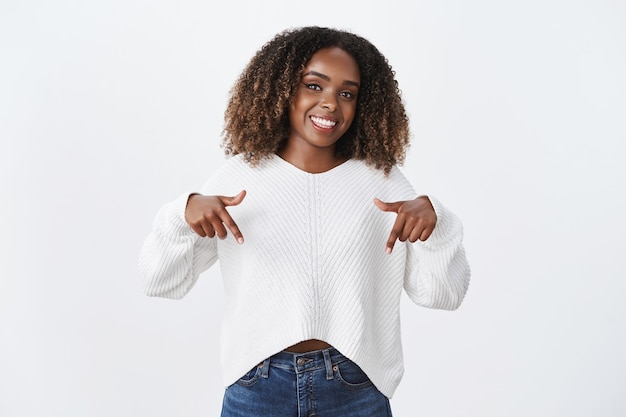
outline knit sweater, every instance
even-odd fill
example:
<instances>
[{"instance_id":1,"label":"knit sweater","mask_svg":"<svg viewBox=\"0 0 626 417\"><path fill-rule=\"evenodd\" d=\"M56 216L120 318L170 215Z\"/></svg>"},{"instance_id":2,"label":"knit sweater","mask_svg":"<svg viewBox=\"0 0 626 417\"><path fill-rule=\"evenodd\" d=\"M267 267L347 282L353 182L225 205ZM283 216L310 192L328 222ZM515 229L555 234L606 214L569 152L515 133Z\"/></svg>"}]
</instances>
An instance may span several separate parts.
<instances>
[{"instance_id":1,"label":"knit sweater","mask_svg":"<svg viewBox=\"0 0 626 417\"><path fill-rule=\"evenodd\" d=\"M219 260L225 295L221 340L221 356L224 386L230 385L261 361L291 345L311 338L326 341L360 366L379 390L390 399L403 375L403 365L400 329L400 301L403 288L415 304L436 309L455 309L460 305L468 286L470 273L462 242L462 225L458 218L430 196L437 216L437 225L426 242L396 242L392 254L386 254L386 243L396 217L395 213L381 211L373 202L375 197L387 202L414 199L416 195L411 185L398 168L394 167L388 176L358 160L349 160L326 172L315 174L305 172L276 156L252 168L240 155L227 160L198 192L205 195L235 195L244 189L248 192L241 204L227 208L243 234L245 242L239 245L230 233L226 239L199 237L184 220L188 192L160 209L141 251L139 269L145 294L180 299L193 287L201 273Z\"/></svg>"}]
</instances>

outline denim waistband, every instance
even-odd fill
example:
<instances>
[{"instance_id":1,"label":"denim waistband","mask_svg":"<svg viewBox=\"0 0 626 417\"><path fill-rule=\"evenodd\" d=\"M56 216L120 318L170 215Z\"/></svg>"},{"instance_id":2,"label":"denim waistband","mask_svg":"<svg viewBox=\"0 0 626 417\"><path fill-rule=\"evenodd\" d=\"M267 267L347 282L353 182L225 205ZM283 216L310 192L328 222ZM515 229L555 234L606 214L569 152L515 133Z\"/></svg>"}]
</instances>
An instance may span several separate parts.
<instances>
[{"instance_id":1,"label":"denim waistband","mask_svg":"<svg viewBox=\"0 0 626 417\"><path fill-rule=\"evenodd\" d=\"M262 375L266 377L270 367L277 367L297 373L308 371L313 371L319 369L326 369L327 379L333 379L333 367L338 364L348 359L337 350L331 347L331 348L302 353L282 351L266 359L261 366L263 370Z\"/></svg>"}]
</instances>

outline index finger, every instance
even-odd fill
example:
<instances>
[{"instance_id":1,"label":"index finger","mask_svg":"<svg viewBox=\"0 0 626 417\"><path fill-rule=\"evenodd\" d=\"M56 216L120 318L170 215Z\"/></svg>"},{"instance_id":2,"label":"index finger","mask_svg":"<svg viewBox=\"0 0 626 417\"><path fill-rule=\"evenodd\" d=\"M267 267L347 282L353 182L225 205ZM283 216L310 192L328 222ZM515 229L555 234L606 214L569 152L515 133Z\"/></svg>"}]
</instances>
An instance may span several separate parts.
<instances>
[{"instance_id":1,"label":"index finger","mask_svg":"<svg viewBox=\"0 0 626 417\"><path fill-rule=\"evenodd\" d=\"M224 209L224 212L221 219L224 224L231 232L236 240L239 244L243 244L244 240L243 236L237 224L230 215L227 210Z\"/></svg>"},{"instance_id":2,"label":"index finger","mask_svg":"<svg viewBox=\"0 0 626 417\"><path fill-rule=\"evenodd\" d=\"M388 238L386 246L386 250L387 254L391 254L396 241L397 241L403 228L403 223L400 218L396 218L396 220L393 226L390 234Z\"/></svg>"}]
</instances>

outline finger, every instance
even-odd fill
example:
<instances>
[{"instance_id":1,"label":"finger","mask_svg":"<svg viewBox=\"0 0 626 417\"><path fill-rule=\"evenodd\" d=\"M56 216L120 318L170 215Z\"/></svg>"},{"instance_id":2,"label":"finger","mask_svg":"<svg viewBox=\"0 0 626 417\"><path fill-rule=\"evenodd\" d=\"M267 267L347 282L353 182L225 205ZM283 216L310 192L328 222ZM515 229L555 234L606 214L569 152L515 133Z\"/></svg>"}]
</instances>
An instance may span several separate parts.
<instances>
[{"instance_id":1,"label":"finger","mask_svg":"<svg viewBox=\"0 0 626 417\"><path fill-rule=\"evenodd\" d=\"M194 232L200 236L201 237L206 237L207 235L205 231L201 225L191 224L190 225L190 226Z\"/></svg>"},{"instance_id":2,"label":"finger","mask_svg":"<svg viewBox=\"0 0 626 417\"><path fill-rule=\"evenodd\" d=\"M397 239L397 235L392 232L389 237L386 246L386 250L387 254L391 254L393 250L393 248Z\"/></svg>"},{"instance_id":3,"label":"finger","mask_svg":"<svg viewBox=\"0 0 626 417\"><path fill-rule=\"evenodd\" d=\"M410 240L412 234L414 230L417 226L417 222L413 218L405 216L399 214L397 219L403 221L403 226L398 238L402 242L406 242L404 241Z\"/></svg>"},{"instance_id":4,"label":"finger","mask_svg":"<svg viewBox=\"0 0 626 417\"><path fill-rule=\"evenodd\" d=\"M412 230L408 239L411 243L415 243L418 239L421 240L421 236L423 235L425 229L421 227L416 226Z\"/></svg>"},{"instance_id":5,"label":"finger","mask_svg":"<svg viewBox=\"0 0 626 417\"><path fill-rule=\"evenodd\" d=\"M211 226L212 225L208 223L203 226L204 233L205 233L207 237L212 238L215 236L215 229Z\"/></svg>"},{"instance_id":6,"label":"finger","mask_svg":"<svg viewBox=\"0 0 626 417\"><path fill-rule=\"evenodd\" d=\"M387 212L395 212L397 213L399 209L402 202L392 202L390 203L384 202L378 198L374 198L374 204L381 210Z\"/></svg>"},{"instance_id":7,"label":"finger","mask_svg":"<svg viewBox=\"0 0 626 417\"><path fill-rule=\"evenodd\" d=\"M425 228L421 234L419 240L424 241L426 241L430 236L434 230L434 228Z\"/></svg>"},{"instance_id":8,"label":"finger","mask_svg":"<svg viewBox=\"0 0 626 417\"><path fill-rule=\"evenodd\" d=\"M212 236L217 235L220 239L224 239L227 237L229 229L239 244L243 243L243 236L239 228L230 215L226 208L221 208L217 213L206 216L206 221L209 227L211 227L214 231Z\"/></svg>"},{"instance_id":9,"label":"finger","mask_svg":"<svg viewBox=\"0 0 626 417\"><path fill-rule=\"evenodd\" d=\"M395 242L397 241L401 231L403 227L403 224L396 219L396 221L388 238L388 240L386 246L386 251L388 254L392 253Z\"/></svg>"},{"instance_id":10,"label":"finger","mask_svg":"<svg viewBox=\"0 0 626 417\"><path fill-rule=\"evenodd\" d=\"M210 224L214 230L216 235L221 239L225 239L227 235L227 231L223 223L221 218L216 217L212 219Z\"/></svg>"},{"instance_id":11,"label":"finger","mask_svg":"<svg viewBox=\"0 0 626 417\"><path fill-rule=\"evenodd\" d=\"M398 240L402 242L404 242L408 240L412 231L413 230L405 226L399 234L398 236Z\"/></svg>"},{"instance_id":12,"label":"finger","mask_svg":"<svg viewBox=\"0 0 626 417\"><path fill-rule=\"evenodd\" d=\"M226 214L222 219L223 222L226 226L231 232L238 243L240 244L244 243L244 239L242 234L238 226L232 218L228 212L226 212Z\"/></svg>"},{"instance_id":13,"label":"finger","mask_svg":"<svg viewBox=\"0 0 626 417\"><path fill-rule=\"evenodd\" d=\"M243 189L240 193L233 197L221 196L218 197L224 206L235 206L241 203L245 197L247 192Z\"/></svg>"},{"instance_id":14,"label":"finger","mask_svg":"<svg viewBox=\"0 0 626 417\"><path fill-rule=\"evenodd\" d=\"M423 219L419 218L418 219L412 218L410 221L410 227L405 230L407 234L407 240L414 244L419 239L422 234L424 230L428 225Z\"/></svg>"}]
</instances>

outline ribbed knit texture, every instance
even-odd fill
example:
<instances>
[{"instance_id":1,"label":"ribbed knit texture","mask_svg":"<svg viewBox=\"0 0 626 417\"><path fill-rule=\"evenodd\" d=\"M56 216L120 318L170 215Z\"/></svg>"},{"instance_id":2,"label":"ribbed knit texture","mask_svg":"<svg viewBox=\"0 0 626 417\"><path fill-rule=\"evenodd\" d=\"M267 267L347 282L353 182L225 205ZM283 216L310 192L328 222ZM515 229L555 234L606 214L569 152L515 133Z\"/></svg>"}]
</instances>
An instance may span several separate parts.
<instances>
[{"instance_id":1,"label":"ribbed knit texture","mask_svg":"<svg viewBox=\"0 0 626 417\"><path fill-rule=\"evenodd\" d=\"M145 293L151 296L182 298L193 286L200 274L219 259L225 289L225 304L221 340L221 354L224 384L228 386L265 358L303 340L318 339L328 342L360 366L383 394L391 398L403 374L399 308L403 286L414 303L431 308L454 309L460 305L468 286L470 273L462 243L462 226L458 218L429 196L439 219L435 231L425 243L397 242L391 255L386 253L386 243L397 214L380 211L373 202L375 197L390 202L415 198L415 191L397 167L387 176L360 161L350 160L325 173L309 174L276 156L254 168L237 156L228 160L198 192L202 194L234 196L245 188L247 194L241 205L227 208L244 235L245 243L240 245L229 235L225 240L198 237L183 219L188 193L160 209L140 254L139 269Z\"/></svg>"}]
</instances>

